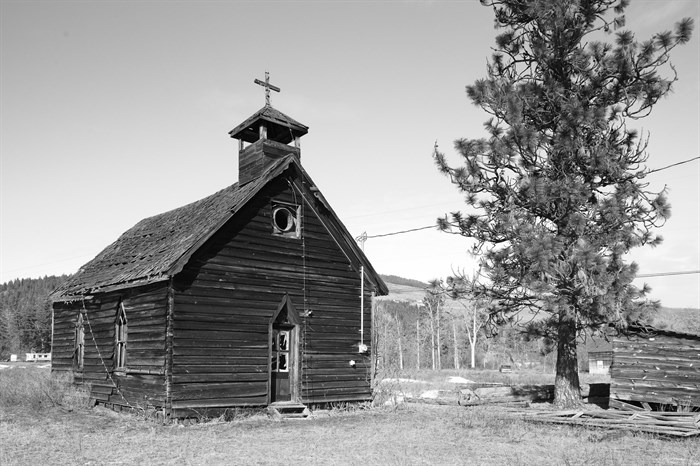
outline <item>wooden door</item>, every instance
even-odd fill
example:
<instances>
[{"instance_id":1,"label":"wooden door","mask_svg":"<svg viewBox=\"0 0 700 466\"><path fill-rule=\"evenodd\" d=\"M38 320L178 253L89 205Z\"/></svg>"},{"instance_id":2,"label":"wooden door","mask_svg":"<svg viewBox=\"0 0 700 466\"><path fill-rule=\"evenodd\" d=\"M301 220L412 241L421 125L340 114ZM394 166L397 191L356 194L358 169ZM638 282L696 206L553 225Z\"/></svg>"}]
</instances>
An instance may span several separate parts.
<instances>
[{"instance_id":1,"label":"wooden door","mask_svg":"<svg viewBox=\"0 0 700 466\"><path fill-rule=\"evenodd\" d=\"M271 402L275 402L292 401L293 384L296 379L295 349L294 326L274 324L272 330L272 342L270 366L271 380Z\"/></svg>"}]
</instances>

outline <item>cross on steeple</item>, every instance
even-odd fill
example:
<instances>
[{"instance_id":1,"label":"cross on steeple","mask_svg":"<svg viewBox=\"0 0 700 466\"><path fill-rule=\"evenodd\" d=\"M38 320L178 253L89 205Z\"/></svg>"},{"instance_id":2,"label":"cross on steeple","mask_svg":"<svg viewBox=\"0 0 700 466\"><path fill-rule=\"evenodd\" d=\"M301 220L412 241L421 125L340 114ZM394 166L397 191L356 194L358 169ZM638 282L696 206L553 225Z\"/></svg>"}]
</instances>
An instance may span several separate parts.
<instances>
[{"instance_id":1,"label":"cross on steeple","mask_svg":"<svg viewBox=\"0 0 700 466\"><path fill-rule=\"evenodd\" d=\"M266 106L271 106L270 101L270 90L273 90L279 93L281 89L269 83L269 72L265 71L265 80L264 82L258 79L254 79L254 83L265 87L265 92Z\"/></svg>"}]
</instances>

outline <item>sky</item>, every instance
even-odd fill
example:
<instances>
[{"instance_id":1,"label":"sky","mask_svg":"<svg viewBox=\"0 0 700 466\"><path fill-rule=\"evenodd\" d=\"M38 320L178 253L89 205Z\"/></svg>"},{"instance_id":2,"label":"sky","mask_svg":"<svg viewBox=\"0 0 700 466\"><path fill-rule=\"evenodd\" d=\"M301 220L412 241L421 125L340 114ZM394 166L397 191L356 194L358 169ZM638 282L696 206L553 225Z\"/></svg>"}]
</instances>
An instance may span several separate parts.
<instances>
[{"instance_id":1,"label":"sky","mask_svg":"<svg viewBox=\"0 0 700 466\"><path fill-rule=\"evenodd\" d=\"M483 77L495 36L492 11L475 1L14 1L0 0L0 281L74 272L141 219L193 202L237 181L237 142L226 133L264 105L264 90L252 82L270 71L270 82L282 89L271 96L273 106L311 128L302 139L302 163L353 236L378 235L434 225L437 217L465 207L459 192L436 170L431 156L435 142L454 165L460 162L453 148L454 139L484 137L483 124L488 115L468 101L464 87ZM697 29L690 43L675 50L672 56L679 78L672 95L660 101L650 117L633 124L650 137L648 167L659 168L700 156L700 50ZM633 251L629 258L639 264L639 274L700 271L700 164L697 160L649 175L650 189L668 188L673 215L660 232L666 240L661 246ZM426 281L473 269L475 260L466 253L471 243L465 238L429 229L366 240L364 250L378 272ZM700 20L698 0L634 0L627 12L627 27L641 40L668 29L685 15ZM638 278L652 287L650 297L669 307L700 307L699 274Z\"/></svg>"}]
</instances>

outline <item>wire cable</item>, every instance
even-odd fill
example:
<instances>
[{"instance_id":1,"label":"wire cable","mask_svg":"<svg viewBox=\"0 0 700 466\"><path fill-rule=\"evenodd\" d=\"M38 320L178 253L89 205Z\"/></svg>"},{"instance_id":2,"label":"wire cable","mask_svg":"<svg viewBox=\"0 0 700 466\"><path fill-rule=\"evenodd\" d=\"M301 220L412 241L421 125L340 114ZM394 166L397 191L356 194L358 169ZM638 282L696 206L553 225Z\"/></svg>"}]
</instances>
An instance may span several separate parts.
<instances>
[{"instance_id":1,"label":"wire cable","mask_svg":"<svg viewBox=\"0 0 700 466\"><path fill-rule=\"evenodd\" d=\"M687 163L691 162L692 161L700 159L700 156L696 156L696 157L679 162L663 167L657 169L651 170L644 175L646 175L664 170L670 168Z\"/></svg>"},{"instance_id":2,"label":"wire cable","mask_svg":"<svg viewBox=\"0 0 700 466\"><path fill-rule=\"evenodd\" d=\"M429 226L421 227L404 230L400 231L387 233L383 234L373 235L367 235L366 237L367 239L371 238L375 238L391 236L407 233L433 228L437 229L437 225L431 225Z\"/></svg>"},{"instance_id":3,"label":"wire cable","mask_svg":"<svg viewBox=\"0 0 700 466\"><path fill-rule=\"evenodd\" d=\"M700 273L700 270L696 270L694 271L688 271L666 272L654 273L644 274L640 274L636 275L637 278L654 277L666 276L675 275L683 275L696 274Z\"/></svg>"}]
</instances>

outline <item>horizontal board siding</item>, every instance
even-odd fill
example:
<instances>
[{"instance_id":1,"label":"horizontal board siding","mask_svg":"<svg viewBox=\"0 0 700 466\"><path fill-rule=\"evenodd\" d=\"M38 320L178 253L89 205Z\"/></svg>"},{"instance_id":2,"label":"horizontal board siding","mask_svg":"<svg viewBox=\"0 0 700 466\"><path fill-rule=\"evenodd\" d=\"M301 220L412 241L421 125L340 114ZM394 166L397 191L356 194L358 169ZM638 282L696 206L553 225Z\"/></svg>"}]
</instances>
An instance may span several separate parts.
<instances>
[{"instance_id":1,"label":"horizontal board siding","mask_svg":"<svg viewBox=\"0 0 700 466\"><path fill-rule=\"evenodd\" d=\"M696 338L674 334L656 333L652 334L638 334L616 337L613 344L613 363L611 367L611 397L623 400L659 403L663 404L700 406L700 336Z\"/></svg>"},{"instance_id":2,"label":"horizontal board siding","mask_svg":"<svg viewBox=\"0 0 700 466\"><path fill-rule=\"evenodd\" d=\"M52 345L52 370L72 372L77 383L86 383L96 388L91 395L94 399L119 405L160 406L164 404L165 391L164 387L166 292L166 285L158 284L144 287L102 294L97 293L92 301L54 304L54 329ZM124 306L128 327L126 352L127 360L125 371L114 371L115 335L115 323L120 301ZM88 311L84 323L85 343L83 370L78 370L73 363L75 328L79 313L84 308ZM106 387L112 387L112 394L100 393Z\"/></svg>"},{"instance_id":3,"label":"horizontal board siding","mask_svg":"<svg viewBox=\"0 0 700 466\"><path fill-rule=\"evenodd\" d=\"M116 404L142 408L149 406L161 407L165 405L164 375L158 374L136 374L128 373L114 378L119 390L114 390L109 401Z\"/></svg>"},{"instance_id":4,"label":"horizontal board siding","mask_svg":"<svg viewBox=\"0 0 700 466\"><path fill-rule=\"evenodd\" d=\"M295 198L286 182L269 186L228 224L222 228L192 259L175 281L173 328L173 410L267 404L269 359L268 336L269 322L287 292L300 315L304 310L304 300L312 314L309 318L302 317L299 333L301 397L306 402L365 400L371 396L369 354L358 355L360 336L360 276L311 208L305 207L303 220L303 240L273 235L270 222L271 200L295 203ZM370 345L371 293L366 289L364 313L366 345ZM354 368L350 364L350 359L358 362Z\"/></svg>"}]
</instances>

